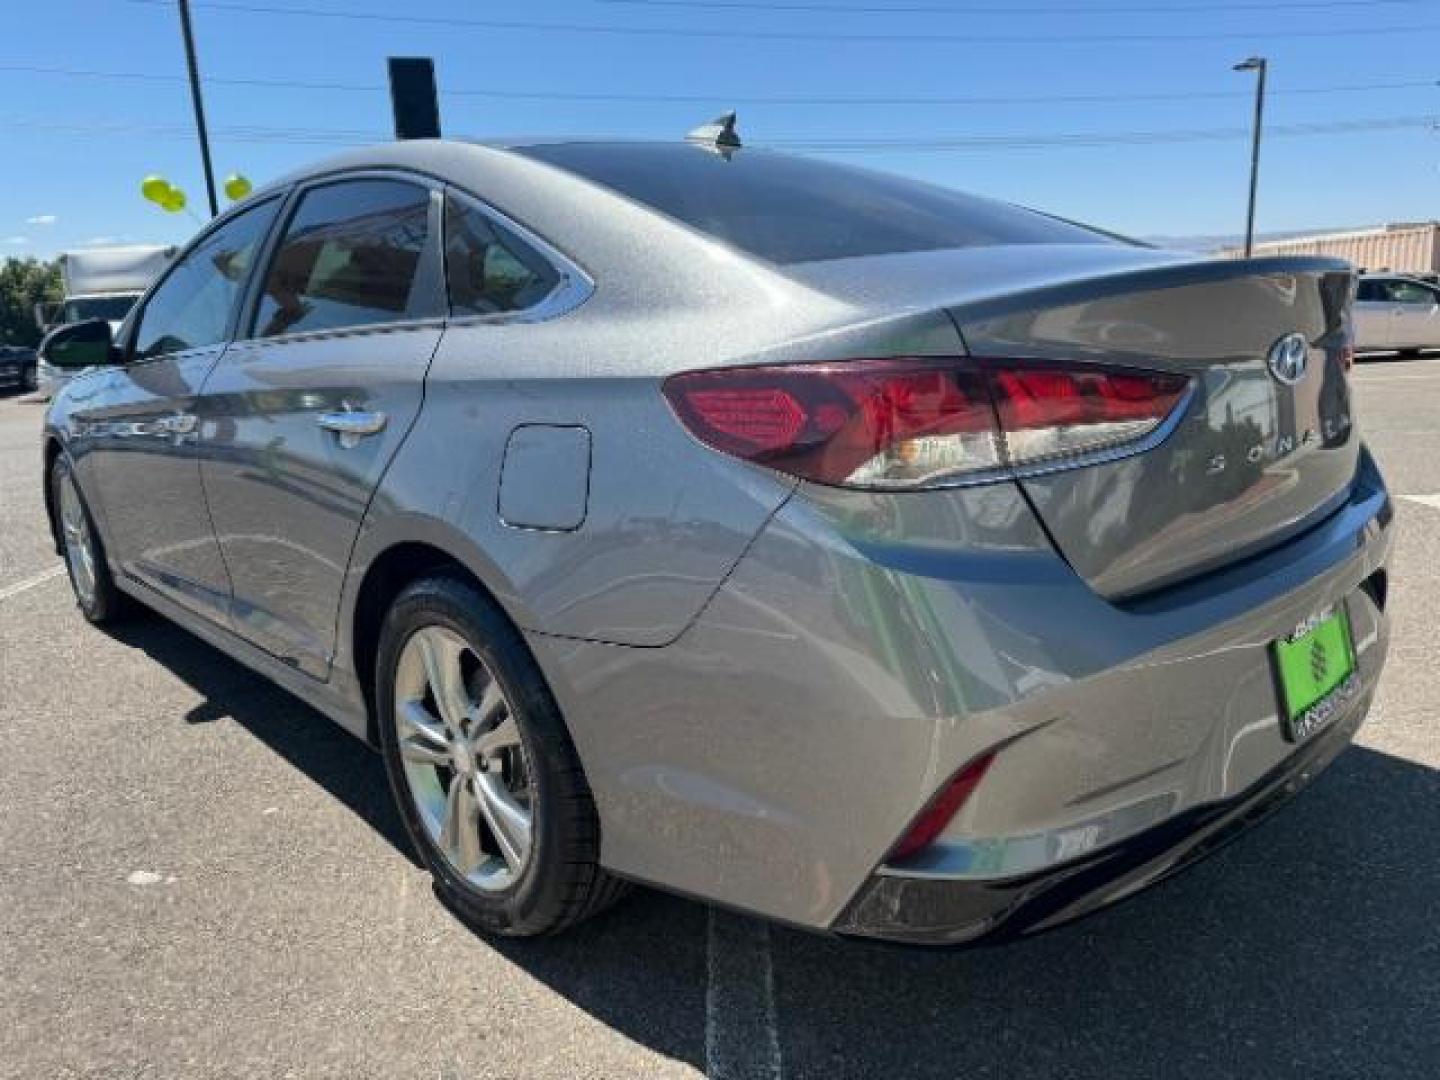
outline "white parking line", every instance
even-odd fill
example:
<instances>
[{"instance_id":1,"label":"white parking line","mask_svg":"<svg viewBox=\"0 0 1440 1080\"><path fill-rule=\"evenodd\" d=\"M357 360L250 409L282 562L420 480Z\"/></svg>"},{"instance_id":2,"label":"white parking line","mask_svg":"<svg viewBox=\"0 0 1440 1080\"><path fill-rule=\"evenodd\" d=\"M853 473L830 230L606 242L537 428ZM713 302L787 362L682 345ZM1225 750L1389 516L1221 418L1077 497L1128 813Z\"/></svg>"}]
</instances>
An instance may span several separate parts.
<instances>
[{"instance_id":1,"label":"white parking line","mask_svg":"<svg viewBox=\"0 0 1440 1080\"><path fill-rule=\"evenodd\" d=\"M1440 493L1433 494L1411 495L1401 495L1400 498L1423 505L1431 508L1440 509Z\"/></svg>"},{"instance_id":2,"label":"white parking line","mask_svg":"<svg viewBox=\"0 0 1440 1080\"><path fill-rule=\"evenodd\" d=\"M10 599L30 589L64 574L64 564L57 564L39 573L23 579L8 586L0 587L0 602Z\"/></svg>"},{"instance_id":3,"label":"white parking line","mask_svg":"<svg viewBox=\"0 0 1440 1080\"><path fill-rule=\"evenodd\" d=\"M774 982L768 925L762 921L733 915L711 908L709 915L708 952L708 983L706 1009L706 1075L712 1080L780 1080L782 1072L774 998Z\"/></svg>"}]
</instances>

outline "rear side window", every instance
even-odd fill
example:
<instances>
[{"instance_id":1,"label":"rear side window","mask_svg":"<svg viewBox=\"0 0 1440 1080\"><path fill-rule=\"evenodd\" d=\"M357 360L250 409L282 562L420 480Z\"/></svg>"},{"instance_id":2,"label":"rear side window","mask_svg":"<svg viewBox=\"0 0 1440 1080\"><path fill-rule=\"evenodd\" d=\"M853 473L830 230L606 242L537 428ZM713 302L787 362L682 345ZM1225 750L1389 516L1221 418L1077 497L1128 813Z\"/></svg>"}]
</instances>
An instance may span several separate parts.
<instances>
[{"instance_id":1,"label":"rear side window","mask_svg":"<svg viewBox=\"0 0 1440 1080\"><path fill-rule=\"evenodd\" d=\"M133 356L140 359L172 354L225 341L230 319L257 253L278 208L278 200L270 200L239 213L199 242L177 262L147 301L134 336Z\"/></svg>"},{"instance_id":2,"label":"rear side window","mask_svg":"<svg viewBox=\"0 0 1440 1080\"><path fill-rule=\"evenodd\" d=\"M1391 298L1394 302L1402 304L1431 305L1436 303L1436 293L1428 287L1415 282L1403 281L1395 281L1390 283Z\"/></svg>"},{"instance_id":3,"label":"rear side window","mask_svg":"<svg viewBox=\"0 0 1440 1080\"><path fill-rule=\"evenodd\" d=\"M451 313L455 316L483 316L527 309L545 299L560 283L560 274L540 253L471 202L451 194L446 199L445 230L446 273Z\"/></svg>"},{"instance_id":4,"label":"rear side window","mask_svg":"<svg viewBox=\"0 0 1440 1080\"><path fill-rule=\"evenodd\" d=\"M441 315L433 272L427 272L430 192L426 187L398 180L362 179L327 184L304 193L269 268L256 320L255 336L260 337L379 324Z\"/></svg>"},{"instance_id":5,"label":"rear side window","mask_svg":"<svg viewBox=\"0 0 1440 1080\"><path fill-rule=\"evenodd\" d=\"M516 153L553 165L615 191L728 244L769 261L780 264L880 254L1011 244L1114 243L1115 237L1025 209L902 178L838 164L746 149L727 157L693 145L568 143L517 147Z\"/></svg>"}]
</instances>

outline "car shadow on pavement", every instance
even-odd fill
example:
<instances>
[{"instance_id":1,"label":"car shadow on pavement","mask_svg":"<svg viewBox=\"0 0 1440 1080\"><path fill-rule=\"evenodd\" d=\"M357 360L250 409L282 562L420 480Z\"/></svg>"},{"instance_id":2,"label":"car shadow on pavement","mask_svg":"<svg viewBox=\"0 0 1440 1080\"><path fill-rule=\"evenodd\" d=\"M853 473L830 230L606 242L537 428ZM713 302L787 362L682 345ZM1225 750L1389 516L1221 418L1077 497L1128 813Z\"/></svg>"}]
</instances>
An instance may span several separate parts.
<instances>
[{"instance_id":1,"label":"car shadow on pavement","mask_svg":"<svg viewBox=\"0 0 1440 1080\"><path fill-rule=\"evenodd\" d=\"M121 643L141 650L203 696L204 700L183 718L187 724L203 724L223 720L239 724L257 739L352 810L362 820L418 865L391 797L382 762L377 754L306 704L169 621L143 614L108 631Z\"/></svg>"},{"instance_id":2,"label":"car shadow on pavement","mask_svg":"<svg viewBox=\"0 0 1440 1080\"><path fill-rule=\"evenodd\" d=\"M1030 940L971 950L910 949L769 928L783 1077L1167 1077L1420 1077L1440 1074L1440 771L1363 747L1353 747L1291 805L1202 864L1105 912ZM554 940L482 942L601 1022L659 1053L704 1069L707 961L705 907L643 889L614 909ZM143 650L205 696L187 722L233 719L356 814L414 861L376 755L302 703L167 622L143 619L117 632L120 641Z\"/></svg>"}]
</instances>

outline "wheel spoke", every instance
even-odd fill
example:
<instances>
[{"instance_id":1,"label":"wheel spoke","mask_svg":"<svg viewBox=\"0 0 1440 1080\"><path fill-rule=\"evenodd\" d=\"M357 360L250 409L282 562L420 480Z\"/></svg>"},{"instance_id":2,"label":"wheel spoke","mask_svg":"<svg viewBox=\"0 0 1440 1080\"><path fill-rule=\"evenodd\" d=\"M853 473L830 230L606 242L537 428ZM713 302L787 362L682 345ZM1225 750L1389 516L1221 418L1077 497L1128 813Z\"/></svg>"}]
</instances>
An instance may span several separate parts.
<instances>
[{"instance_id":1,"label":"wheel spoke","mask_svg":"<svg viewBox=\"0 0 1440 1080\"><path fill-rule=\"evenodd\" d=\"M470 874L480 865L484 857L480 842L477 813L477 801L468 784L461 776L455 776L452 781L447 797L443 822L438 843L451 857L457 869L463 874Z\"/></svg>"},{"instance_id":2,"label":"wheel spoke","mask_svg":"<svg viewBox=\"0 0 1440 1080\"><path fill-rule=\"evenodd\" d=\"M402 756L411 761L432 765L448 765L451 761L446 730L442 722L433 717L421 702L414 701L406 702L398 714L401 730L400 748Z\"/></svg>"},{"instance_id":3,"label":"wheel spoke","mask_svg":"<svg viewBox=\"0 0 1440 1080\"><path fill-rule=\"evenodd\" d=\"M441 632L427 628L418 633L415 640L423 661L427 679L441 717L452 736L458 738L463 736L463 727L470 705L464 686L460 663L461 645Z\"/></svg>"},{"instance_id":4,"label":"wheel spoke","mask_svg":"<svg viewBox=\"0 0 1440 1080\"><path fill-rule=\"evenodd\" d=\"M488 680L482 693L480 700L474 709L476 717L481 727L489 727L499 714L507 705L506 699L497 679L487 671Z\"/></svg>"},{"instance_id":5,"label":"wheel spoke","mask_svg":"<svg viewBox=\"0 0 1440 1080\"><path fill-rule=\"evenodd\" d=\"M521 740L519 730L514 718L507 715L499 724L477 736L473 743L476 754L482 757L492 757L502 750L521 746Z\"/></svg>"},{"instance_id":6,"label":"wheel spoke","mask_svg":"<svg viewBox=\"0 0 1440 1080\"><path fill-rule=\"evenodd\" d=\"M531 843L532 821L531 814L517 803L505 787L501 777L493 773L481 773L475 778L480 812L489 826L511 871L517 873L523 868L528 858Z\"/></svg>"}]
</instances>

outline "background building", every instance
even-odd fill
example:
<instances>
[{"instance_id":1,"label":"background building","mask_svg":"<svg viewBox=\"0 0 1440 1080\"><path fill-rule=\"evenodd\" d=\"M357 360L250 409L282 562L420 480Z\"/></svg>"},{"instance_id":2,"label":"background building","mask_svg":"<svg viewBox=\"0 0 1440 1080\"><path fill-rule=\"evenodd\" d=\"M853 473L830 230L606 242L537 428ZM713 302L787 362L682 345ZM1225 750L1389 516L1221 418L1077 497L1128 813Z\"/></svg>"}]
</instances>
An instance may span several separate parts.
<instances>
[{"instance_id":1,"label":"background building","mask_svg":"<svg viewBox=\"0 0 1440 1080\"><path fill-rule=\"evenodd\" d=\"M1362 270L1383 270L1427 274L1440 272L1440 221L1389 224L1369 229L1294 237L1254 244L1254 254L1258 256L1279 255L1326 255L1346 259ZM1243 253L1240 247L1228 247L1218 252L1222 257L1239 258Z\"/></svg>"}]
</instances>

